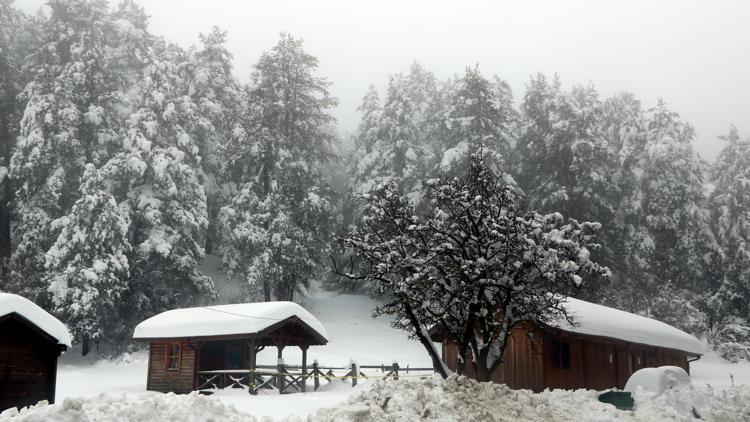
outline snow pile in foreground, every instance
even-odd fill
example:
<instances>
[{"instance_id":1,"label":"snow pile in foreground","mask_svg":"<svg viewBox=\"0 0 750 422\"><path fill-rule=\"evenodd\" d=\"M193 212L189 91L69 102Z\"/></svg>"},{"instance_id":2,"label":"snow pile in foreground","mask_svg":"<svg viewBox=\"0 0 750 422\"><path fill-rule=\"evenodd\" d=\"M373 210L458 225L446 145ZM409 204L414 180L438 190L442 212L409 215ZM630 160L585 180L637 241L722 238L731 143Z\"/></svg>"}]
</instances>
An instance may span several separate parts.
<instances>
[{"instance_id":1,"label":"snow pile in foreground","mask_svg":"<svg viewBox=\"0 0 750 422\"><path fill-rule=\"evenodd\" d=\"M357 421L374 420L401 421L422 419L444 421L467 420L498 421L547 421L618 420L622 413L612 406L597 402L597 392L584 390L570 391L557 390L536 394L528 390L513 390L504 385L478 382L469 378L454 375L445 380L435 377L414 381L381 381L374 383L370 389L350 397L348 405L330 409L322 409L308 417L308 421Z\"/></svg>"},{"instance_id":2,"label":"snow pile in foreground","mask_svg":"<svg viewBox=\"0 0 750 422\"><path fill-rule=\"evenodd\" d=\"M66 398L60 404L48 405L44 402L18 411L12 408L0 413L0 421L5 422L89 422L112 421L145 422L159 421L204 422L211 421L234 422L254 422L256 418L227 405L216 399L194 393L187 395L166 394L150 392L135 395L117 394L104 394L88 398Z\"/></svg>"},{"instance_id":3,"label":"snow pile in foreground","mask_svg":"<svg viewBox=\"0 0 750 422\"><path fill-rule=\"evenodd\" d=\"M638 388L635 395L636 407L634 412L618 410L613 406L597 401L598 392L590 390L557 390L534 393L528 390L513 390L504 385L477 382L462 376L451 376L445 381L436 376L419 380L381 381L373 383L370 389L351 395L347 402L333 407L319 409L305 418L291 415L281 416L282 420L293 422L345 422L425 420L440 421L534 421L542 422L563 421L661 421L665 420L688 421L696 420L695 414L708 421L731 421L750 420L750 386L736 386L715 390L708 386L700 387L689 385L656 394ZM55 405L40 404L20 411L13 409L0 413L0 422L84 422L117 421L143 422L158 420L193 422L221 421L225 422L271 420L246 413L216 398L196 394L180 395L150 392L137 394L107 394L86 398L68 398ZM290 405L293 401L317 399L318 393L303 395L273 395L280 400L275 406ZM244 395L244 399L251 403L258 398Z\"/></svg>"},{"instance_id":4,"label":"snow pile in foreground","mask_svg":"<svg viewBox=\"0 0 750 422\"><path fill-rule=\"evenodd\" d=\"M691 421L698 420L697 416L704 420L711 421L750 421L750 386L746 385L715 389L709 385L703 386L688 385L683 387L667 390L660 394L656 394L640 389L634 394L636 404L635 415L641 417L637 420L666 420Z\"/></svg>"},{"instance_id":5,"label":"snow pile in foreground","mask_svg":"<svg viewBox=\"0 0 750 422\"><path fill-rule=\"evenodd\" d=\"M715 421L727 421L750 420L750 388L743 386L714 391L709 387L688 386L668 391L660 395L638 391L635 412L617 410L614 406L598 402L598 392L590 390L557 390L534 393L528 390L513 390L504 385L482 383L460 376L452 376L444 381L437 377L416 381L382 381L374 383L370 389L352 396L346 405L328 409L321 409L308 417L309 422L336 421L402 421L419 419L442 421L468 420L499 421L627 421L694 420L693 406L704 420Z\"/></svg>"}]
</instances>

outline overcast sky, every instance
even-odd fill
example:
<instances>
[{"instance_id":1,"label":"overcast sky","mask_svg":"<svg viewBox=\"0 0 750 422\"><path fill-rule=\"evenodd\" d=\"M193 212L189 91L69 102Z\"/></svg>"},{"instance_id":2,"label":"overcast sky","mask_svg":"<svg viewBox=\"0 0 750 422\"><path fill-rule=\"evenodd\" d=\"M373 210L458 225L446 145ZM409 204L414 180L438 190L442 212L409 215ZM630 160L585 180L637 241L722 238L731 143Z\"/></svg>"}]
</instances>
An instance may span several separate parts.
<instances>
[{"instance_id":1,"label":"overcast sky","mask_svg":"<svg viewBox=\"0 0 750 422\"><path fill-rule=\"evenodd\" d=\"M305 39L306 49L320 59L320 73L333 81L332 93L341 100L335 113L343 133L354 130L359 117L356 108L369 83L383 88L390 73L405 71L414 60L443 78L463 71L466 65L478 64L486 75L496 74L510 83L518 100L531 73L559 74L565 87L592 82L604 97L620 91L631 91L649 108L661 97L697 129L697 151L712 161L722 144L716 139L734 123L744 135L750 134L750 1L627 1L511 1L305 0L242 1L218 0L139 0L151 17L151 30L187 47L197 42L197 35L217 25L228 31L228 48L234 55L237 78L245 82L260 53L274 45L281 30ZM36 11L44 0L15 0L23 10Z\"/></svg>"}]
</instances>

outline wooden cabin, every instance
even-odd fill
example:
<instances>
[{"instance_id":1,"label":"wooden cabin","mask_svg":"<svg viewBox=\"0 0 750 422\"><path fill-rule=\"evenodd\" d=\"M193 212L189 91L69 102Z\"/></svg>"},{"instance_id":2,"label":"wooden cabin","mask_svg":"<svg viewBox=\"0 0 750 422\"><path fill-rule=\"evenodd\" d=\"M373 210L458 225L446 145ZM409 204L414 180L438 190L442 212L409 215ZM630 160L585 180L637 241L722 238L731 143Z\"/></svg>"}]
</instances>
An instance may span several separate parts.
<instances>
[{"instance_id":1,"label":"wooden cabin","mask_svg":"<svg viewBox=\"0 0 750 422\"><path fill-rule=\"evenodd\" d=\"M164 392L187 393L201 388L207 375L216 374L255 375L257 353L267 347L276 347L278 360L283 359L283 350L287 347L299 347L302 353L302 373L306 373L308 346L325 345L327 341L325 328L315 317L299 305L291 302L262 302L178 309L165 312L144 321L136 327L133 336L135 340L149 343L149 359L147 381L147 390ZM305 385L303 381L300 386L304 391Z\"/></svg>"},{"instance_id":2,"label":"wooden cabin","mask_svg":"<svg viewBox=\"0 0 750 422\"><path fill-rule=\"evenodd\" d=\"M566 303L567 310L574 318L575 326L563 321L555 326L539 326L532 324L521 324L512 329L502 362L490 376L493 381L517 389L528 389L538 392L547 388L604 390L611 388L623 388L631 374L644 367L677 366L689 371L689 362L696 359L703 353L704 347L696 338L678 329L656 320L580 300L569 298ZM432 340L442 344L442 359L453 372L459 370L458 351L456 343L444 337L438 328L431 331ZM462 370L464 375L473 376L473 367L469 364Z\"/></svg>"},{"instance_id":3,"label":"wooden cabin","mask_svg":"<svg viewBox=\"0 0 750 422\"><path fill-rule=\"evenodd\" d=\"M58 356L71 346L71 337L66 327L58 320L30 301L20 296L6 293L0 293L0 412L8 408L34 405L43 399L54 404Z\"/></svg>"}]
</instances>

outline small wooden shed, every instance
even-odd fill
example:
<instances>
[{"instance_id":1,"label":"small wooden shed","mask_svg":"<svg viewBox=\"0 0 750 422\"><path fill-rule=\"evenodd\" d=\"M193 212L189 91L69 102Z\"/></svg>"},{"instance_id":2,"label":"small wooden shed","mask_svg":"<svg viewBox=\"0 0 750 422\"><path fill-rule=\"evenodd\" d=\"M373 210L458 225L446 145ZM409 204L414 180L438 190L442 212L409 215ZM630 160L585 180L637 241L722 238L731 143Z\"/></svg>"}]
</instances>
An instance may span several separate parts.
<instances>
[{"instance_id":1,"label":"small wooden shed","mask_svg":"<svg viewBox=\"0 0 750 422\"><path fill-rule=\"evenodd\" d=\"M581 388L600 390L611 388L623 388L631 374L641 368L671 365L680 367L689 372L689 362L703 354L704 347L695 337L660 321L569 297L566 302L566 308L575 321L575 326L564 321L552 326L539 326L529 323L516 326L509 335L507 348L503 356L504 362L490 375L493 381L518 389L529 389L538 392L546 388L576 389ZM444 337L438 327L430 332L433 341L442 342L442 358L449 368L455 371L459 368L457 343ZM473 377L473 367L468 364L462 374Z\"/></svg>"},{"instance_id":2,"label":"small wooden shed","mask_svg":"<svg viewBox=\"0 0 750 422\"><path fill-rule=\"evenodd\" d=\"M198 389L211 375L226 374L255 380L257 353L267 347L276 347L278 360L283 359L283 350L287 347L300 347L302 354L302 374L306 373L308 347L316 345L325 345L327 341L325 328L315 317L297 303L277 301L186 308L167 311L145 320L136 327L133 336L134 340L149 343L149 356L147 390L165 392L186 393ZM305 377L301 377L300 388L305 389Z\"/></svg>"},{"instance_id":3,"label":"small wooden shed","mask_svg":"<svg viewBox=\"0 0 750 422\"><path fill-rule=\"evenodd\" d=\"M29 300L17 295L6 293L0 293L0 412L8 408L29 406L43 400L54 403L56 386L57 360L61 353L71 346L71 337L64 324Z\"/></svg>"}]
</instances>

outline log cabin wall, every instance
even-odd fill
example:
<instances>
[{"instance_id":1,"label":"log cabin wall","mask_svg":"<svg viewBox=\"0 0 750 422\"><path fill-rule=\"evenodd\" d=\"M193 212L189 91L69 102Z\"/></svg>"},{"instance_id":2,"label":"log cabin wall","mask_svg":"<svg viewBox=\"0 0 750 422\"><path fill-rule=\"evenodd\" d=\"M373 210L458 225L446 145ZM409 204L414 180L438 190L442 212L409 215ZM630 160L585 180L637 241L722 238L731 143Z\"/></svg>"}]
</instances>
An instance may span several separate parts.
<instances>
[{"instance_id":1,"label":"log cabin wall","mask_svg":"<svg viewBox=\"0 0 750 422\"><path fill-rule=\"evenodd\" d=\"M566 336L545 336L544 341L544 349L543 366L544 386L551 389L559 388L564 389L572 389L579 388L584 385L584 341L580 339Z\"/></svg>"},{"instance_id":2,"label":"log cabin wall","mask_svg":"<svg viewBox=\"0 0 750 422\"><path fill-rule=\"evenodd\" d=\"M606 338L569 333L557 330L547 331L525 327L515 327L511 333L504 356L504 362L490 375L494 382L507 384L510 388L540 391L546 388L576 389L580 388L593 389L598 391L616 387L622 389L631 375L636 371L643 368L670 365L677 366L689 371L688 356L683 352L650 346L634 344ZM451 370L457 371L459 365L457 361L458 347L454 342L443 342L443 359ZM474 378L472 365L466 365L462 374Z\"/></svg>"},{"instance_id":3,"label":"log cabin wall","mask_svg":"<svg viewBox=\"0 0 750 422\"><path fill-rule=\"evenodd\" d=\"M196 351L194 345L190 345L185 341L178 341L169 342L151 342L150 347L149 364L147 384L147 390L163 392L188 393L194 389L195 375ZM181 355L179 368L175 370L167 370L167 343L179 343Z\"/></svg>"},{"instance_id":4,"label":"log cabin wall","mask_svg":"<svg viewBox=\"0 0 750 422\"><path fill-rule=\"evenodd\" d=\"M508 343L503 358L505 362L501 364L490 374L493 382L507 384L510 388L522 389L520 388L531 389L538 392L544 390L544 385L541 340L541 330L524 326L514 327L508 338ZM443 344L443 358L449 368L454 371L458 371L458 348L456 343L448 342ZM463 367L462 375L474 378L473 365L468 364Z\"/></svg>"},{"instance_id":5,"label":"log cabin wall","mask_svg":"<svg viewBox=\"0 0 750 422\"><path fill-rule=\"evenodd\" d=\"M33 405L44 399L54 404L56 378L57 360L60 353L60 347L57 342L45 337L24 323L15 318L11 315L0 320L0 412L11 407L20 407Z\"/></svg>"},{"instance_id":6,"label":"log cabin wall","mask_svg":"<svg viewBox=\"0 0 750 422\"><path fill-rule=\"evenodd\" d=\"M503 358L505 360L491 373L491 378L494 382L507 384L510 388L519 389L523 388L539 392L544 389L543 365L542 331L532 326L525 325L516 327L511 331Z\"/></svg>"}]
</instances>

